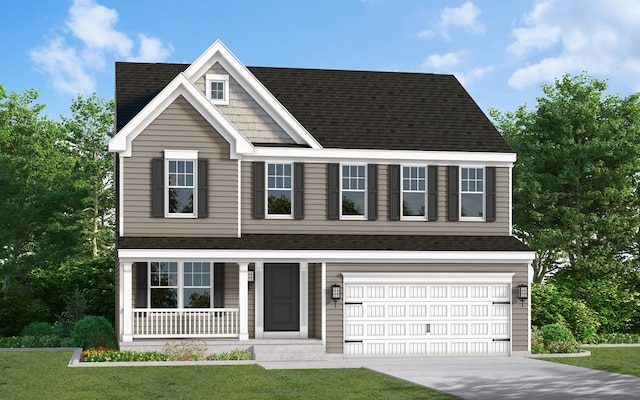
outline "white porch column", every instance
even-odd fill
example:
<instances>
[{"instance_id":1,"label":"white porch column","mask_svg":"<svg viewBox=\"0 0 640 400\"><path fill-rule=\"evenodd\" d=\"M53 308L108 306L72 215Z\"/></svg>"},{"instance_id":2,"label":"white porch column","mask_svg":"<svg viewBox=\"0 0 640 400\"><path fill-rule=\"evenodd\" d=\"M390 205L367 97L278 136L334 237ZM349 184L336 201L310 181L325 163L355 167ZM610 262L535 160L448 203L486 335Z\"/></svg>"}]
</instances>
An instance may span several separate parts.
<instances>
[{"instance_id":1,"label":"white porch column","mask_svg":"<svg viewBox=\"0 0 640 400\"><path fill-rule=\"evenodd\" d=\"M264 284L264 265L263 261L256 261L254 265L255 273L255 280L254 284L255 288L255 338L260 339L264 338L264 296L263 292Z\"/></svg>"},{"instance_id":2,"label":"white porch column","mask_svg":"<svg viewBox=\"0 0 640 400\"><path fill-rule=\"evenodd\" d=\"M239 332L239 340L249 340L248 321L248 263L244 262L242 263L238 263L239 269L239 307L240 311Z\"/></svg>"},{"instance_id":3,"label":"white porch column","mask_svg":"<svg viewBox=\"0 0 640 400\"><path fill-rule=\"evenodd\" d=\"M124 342L129 342L133 341L132 323L133 315L133 283L132 274L133 270L132 266L133 262L125 262L120 264L120 303L119 307L120 311L121 331L121 340Z\"/></svg>"},{"instance_id":4,"label":"white porch column","mask_svg":"<svg viewBox=\"0 0 640 400\"><path fill-rule=\"evenodd\" d=\"M326 262L322 262L321 267L321 314L321 331L323 347L326 352L326 347L327 339L326 341L327 329L327 318L326 311L327 296L326 277Z\"/></svg>"},{"instance_id":5,"label":"white porch column","mask_svg":"<svg viewBox=\"0 0 640 400\"><path fill-rule=\"evenodd\" d=\"M299 267L299 284L300 290L299 317L300 327L299 336L302 340L308 338L308 299L309 295L308 290L308 262L300 262Z\"/></svg>"}]
</instances>

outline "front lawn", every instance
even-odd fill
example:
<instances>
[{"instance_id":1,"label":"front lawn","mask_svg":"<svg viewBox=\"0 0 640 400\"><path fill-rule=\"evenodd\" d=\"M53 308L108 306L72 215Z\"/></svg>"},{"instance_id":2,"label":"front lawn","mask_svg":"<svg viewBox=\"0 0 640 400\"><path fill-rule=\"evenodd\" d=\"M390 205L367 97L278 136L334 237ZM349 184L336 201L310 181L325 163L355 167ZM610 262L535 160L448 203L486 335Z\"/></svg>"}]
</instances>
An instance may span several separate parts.
<instances>
[{"instance_id":1,"label":"front lawn","mask_svg":"<svg viewBox=\"0 0 640 400\"><path fill-rule=\"evenodd\" d=\"M160 399L164 398L285 399L455 399L450 396L397 379L364 369L273 370L265 370L255 365L233 366L208 366L116 367L71 368L66 367L73 353L69 351L54 352L0 352L0 399L116 399L147 398Z\"/></svg>"},{"instance_id":2,"label":"front lawn","mask_svg":"<svg viewBox=\"0 0 640 400\"><path fill-rule=\"evenodd\" d=\"M557 358L545 358L544 361L548 361L577 366L636 376L640 377L640 347L606 347L602 348L585 348L591 352L591 356L585 357Z\"/></svg>"}]
</instances>

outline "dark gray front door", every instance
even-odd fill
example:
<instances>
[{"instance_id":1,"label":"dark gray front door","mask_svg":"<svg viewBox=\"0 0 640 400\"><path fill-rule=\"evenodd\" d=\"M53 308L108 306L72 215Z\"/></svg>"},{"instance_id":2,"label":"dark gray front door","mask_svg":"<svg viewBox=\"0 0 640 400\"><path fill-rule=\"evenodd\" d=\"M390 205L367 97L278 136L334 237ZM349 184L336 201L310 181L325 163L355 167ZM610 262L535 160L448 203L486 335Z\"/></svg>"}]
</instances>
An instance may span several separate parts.
<instances>
[{"instance_id":1,"label":"dark gray front door","mask_svg":"<svg viewBox=\"0 0 640 400\"><path fill-rule=\"evenodd\" d=\"M295 263L264 263L264 270L265 275L264 286L264 316L265 320L264 331L299 331L299 299L300 295L299 290L299 264Z\"/></svg>"}]
</instances>

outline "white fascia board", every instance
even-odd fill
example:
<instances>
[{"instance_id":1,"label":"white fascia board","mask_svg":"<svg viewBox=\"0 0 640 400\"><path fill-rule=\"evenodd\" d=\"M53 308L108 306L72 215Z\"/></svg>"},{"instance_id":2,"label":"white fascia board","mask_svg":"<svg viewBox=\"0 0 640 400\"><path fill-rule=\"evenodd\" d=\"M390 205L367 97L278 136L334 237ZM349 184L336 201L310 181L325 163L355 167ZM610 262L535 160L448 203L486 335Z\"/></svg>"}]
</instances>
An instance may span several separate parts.
<instances>
[{"instance_id":1,"label":"white fascia board","mask_svg":"<svg viewBox=\"0 0 640 400\"><path fill-rule=\"evenodd\" d=\"M141 133L172 103L181 95L219 132L231 146L231 158L237 158L238 153L250 153L254 150L252 143L238 131L236 127L213 105L205 97L182 72L175 78L109 141L109 151L118 153L123 157L131 157L131 143Z\"/></svg>"},{"instance_id":2,"label":"white fascia board","mask_svg":"<svg viewBox=\"0 0 640 400\"><path fill-rule=\"evenodd\" d=\"M342 250L338 251L324 250L196 250L170 249L118 249L118 258L123 262L175 260L179 259L200 260L215 260L221 262L254 262L258 261L267 262L303 261L312 262L335 262L398 263L458 263L485 264L530 263L535 257L535 252L502 252L480 251L433 252L423 251L354 251Z\"/></svg>"},{"instance_id":3,"label":"white fascia board","mask_svg":"<svg viewBox=\"0 0 640 400\"><path fill-rule=\"evenodd\" d=\"M434 165L446 165L463 163L467 165L488 165L502 167L511 167L516 160L516 153L466 152L447 152L402 150L340 149L329 148L319 149L283 147L255 147L252 153L242 155L242 159L246 161L264 161L272 159L284 159L302 162L312 163L374 161L381 163L394 163L427 162Z\"/></svg>"},{"instance_id":4,"label":"white fascia board","mask_svg":"<svg viewBox=\"0 0 640 400\"><path fill-rule=\"evenodd\" d=\"M345 272L341 274L345 284L378 284L382 283L389 284L406 284L435 283L454 283L458 284L467 283L477 284L486 283L511 283L515 273L488 273L484 272L472 273L404 273L392 272L370 273L349 273Z\"/></svg>"},{"instance_id":5,"label":"white fascia board","mask_svg":"<svg viewBox=\"0 0 640 400\"><path fill-rule=\"evenodd\" d=\"M290 136L299 144L304 144L316 149L323 148L320 144L247 68L220 40L216 40L199 58L183 72L189 80L194 81L207 72L216 62L220 64L276 122Z\"/></svg>"}]
</instances>

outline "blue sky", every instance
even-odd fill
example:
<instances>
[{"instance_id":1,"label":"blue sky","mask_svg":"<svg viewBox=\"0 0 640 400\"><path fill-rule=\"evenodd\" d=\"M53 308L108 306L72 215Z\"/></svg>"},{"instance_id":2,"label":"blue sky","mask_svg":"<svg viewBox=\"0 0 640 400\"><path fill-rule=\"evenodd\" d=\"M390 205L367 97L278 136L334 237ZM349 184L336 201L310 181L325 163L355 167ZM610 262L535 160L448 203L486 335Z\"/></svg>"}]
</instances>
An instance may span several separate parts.
<instances>
[{"instance_id":1,"label":"blue sky","mask_svg":"<svg viewBox=\"0 0 640 400\"><path fill-rule=\"evenodd\" d=\"M40 102L47 105L46 113L55 118L68 114L71 101L78 94L89 95L94 92L105 98L113 98L114 61L192 62L218 38L246 65L261 66L450 73L455 74L485 112L490 108L513 110L526 103L531 107L542 94L541 86L568 72L575 74L585 71L596 77L608 79L611 93L626 96L640 89L640 0L325 0L180 0L127 1L119 0L1 0L0 5L0 27L3 39L0 43L0 82L9 92L35 88L41 92Z\"/></svg>"}]
</instances>

